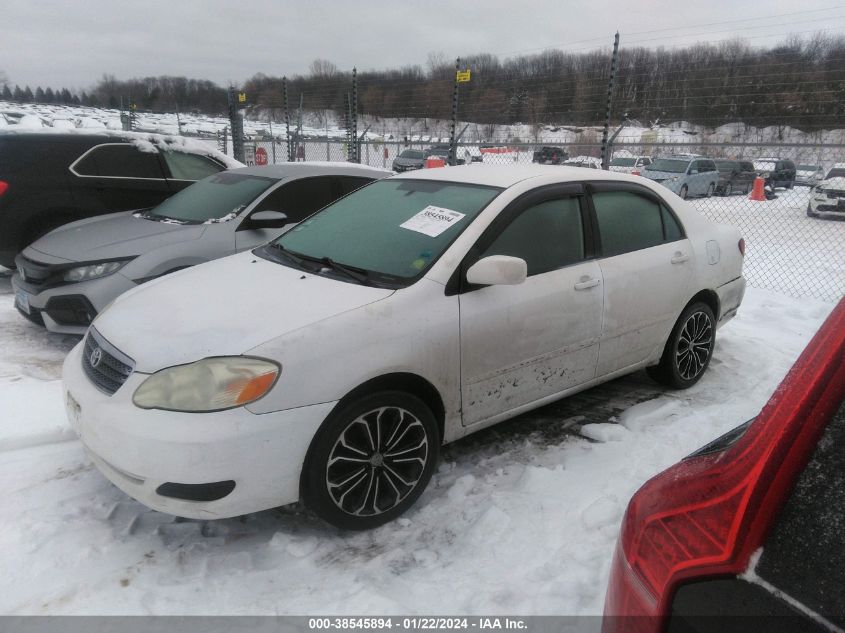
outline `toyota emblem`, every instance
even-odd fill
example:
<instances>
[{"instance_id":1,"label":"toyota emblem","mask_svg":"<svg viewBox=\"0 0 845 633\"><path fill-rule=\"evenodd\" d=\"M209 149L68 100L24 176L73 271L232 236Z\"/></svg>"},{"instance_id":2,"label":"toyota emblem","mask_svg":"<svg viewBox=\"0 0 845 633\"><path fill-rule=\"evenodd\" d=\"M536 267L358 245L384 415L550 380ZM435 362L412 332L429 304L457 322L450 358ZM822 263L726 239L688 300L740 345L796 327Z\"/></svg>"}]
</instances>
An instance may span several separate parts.
<instances>
[{"instance_id":1,"label":"toyota emblem","mask_svg":"<svg viewBox=\"0 0 845 633\"><path fill-rule=\"evenodd\" d=\"M89 359L90 364L94 369L99 365L102 360L102 348L96 347L91 353Z\"/></svg>"}]
</instances>

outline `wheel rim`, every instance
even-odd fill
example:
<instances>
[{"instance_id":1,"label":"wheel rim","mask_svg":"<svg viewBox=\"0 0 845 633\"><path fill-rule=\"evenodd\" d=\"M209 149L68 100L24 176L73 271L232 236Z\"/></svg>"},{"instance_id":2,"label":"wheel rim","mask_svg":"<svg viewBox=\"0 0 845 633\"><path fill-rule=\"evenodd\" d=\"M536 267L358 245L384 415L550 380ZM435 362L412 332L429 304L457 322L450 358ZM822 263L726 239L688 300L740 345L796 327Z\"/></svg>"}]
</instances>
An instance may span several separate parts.
<instances>
[{"instance_id":1,"label":"wheel rim","mask_svg":"<svg viewBox=\"0 0 845 633\"><path fill-rule=\"evenodd\" d=\"M713 329L710 317L703 310L692 314L687 320L681 330L676 349L676 367L680 376L685 380L691 380L695 378L703 371L709 357L712 343Z\"/></svg>"},{"instance_id":2,"label":"wheel rim","mask_svg":"<svg viewBox=\"0 0 845 633\"><path fill-rule=\"evenodd\" d=\"M329 494L336 506L344 512L354 516L375 516L394 508L414 490L423 474L429 456L429 439L424 426L416 416L404 409L397 407L381 407L358 416L341 432L330 453L326 469L326 483Z\"/></svg>"}]
</instances>

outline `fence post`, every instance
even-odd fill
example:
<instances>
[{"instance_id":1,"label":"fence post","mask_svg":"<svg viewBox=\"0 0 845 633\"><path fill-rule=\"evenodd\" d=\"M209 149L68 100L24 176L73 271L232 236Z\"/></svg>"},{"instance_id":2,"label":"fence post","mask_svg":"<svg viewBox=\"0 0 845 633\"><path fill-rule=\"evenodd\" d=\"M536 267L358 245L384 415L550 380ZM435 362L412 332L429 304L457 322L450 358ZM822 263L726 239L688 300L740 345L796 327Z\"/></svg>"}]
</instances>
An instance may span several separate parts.
<instances>
[{"instance_id":1,"label":"fence post","mask_svg":"<svg viewBox=\"0 0 845 633\"><path fill-rule=\"evenodd\" d=\"M608 137L612 100L619 43L619 33L616 31L614 42L607 93L605 121L604 124L602 137L601 158L602 169L607 170L609 162L608 149Z\"/></svg>"},{"instance_id":2,"label":"fence post","mask_svg":"<svg viewBox=\"0 0 845 633\"><path fill-rule=\"evenodd\" d=\"M283 85L283 101L286 136L287 159L288 163L292 161L290 131L290 123L288 103L288 94L286 77L283 77L282 83Z\"/></svg>"},{"instance_id":3,"label":"fence post","mask_svg":"<svg viewBox=\"0 0 845 633\"><path fill-rule=\"evenodd\" d=\"M452 115L450 125L449 161L449 165L453 166L457 164L456 130L457 126L458 108L458 93L459 95L458 73L460 70L460 58L456 58L455 71L453 79L453 88Z\"/></svg>"},{"instance_id":4,"label":"fence post","mask_svg":"<svg viewBox=\"0 0 845 633\"><path fill-rule=\"evenodd\" d=\"M243 120L239 113L237 97L233 86L230 85L228 93L229 109L230 127L232 135L232 141L233 155L235 159L241 162L245 161L243 141Z\"/></svg>"},{"instance_id":5,"label":"fence post","mask_svg":"<svg viewBox=\"0 0 845 633\"><path fill-rule=\"evenodd\" d=\"M350 110L350 138L351 142L349 158L350 162L360 163L360 146L357 131L357 68L353 66L352 77L352 88Z\"/></svg>"},{"instance_id":6,"label":"fence post","mask_svg":"<svg viewBox=\"0 0 845 633\"><path fill-rule=\"evenodd\" d=\"M273 164L276 164L276 157L275 138L272 125L274 116L274 110L272 107L270 110L270 115L269 124L270 132L272 147L272 158Z\"/></svg>"}]
</instances>

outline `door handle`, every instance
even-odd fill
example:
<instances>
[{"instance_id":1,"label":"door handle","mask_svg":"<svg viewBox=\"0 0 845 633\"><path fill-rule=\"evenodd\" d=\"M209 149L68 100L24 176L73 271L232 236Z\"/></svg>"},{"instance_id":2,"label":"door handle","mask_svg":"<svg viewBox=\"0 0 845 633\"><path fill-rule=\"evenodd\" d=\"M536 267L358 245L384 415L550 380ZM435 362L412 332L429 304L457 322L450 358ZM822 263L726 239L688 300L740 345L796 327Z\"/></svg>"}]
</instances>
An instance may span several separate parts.
<instances>
[{"instance_id":1,"label":"door handle","mask_svg":"<svg viewBox=\"0 0 845 633\"><path fill-rule=\"evenodd\" d=\"M591 288L596 286L600 284L600 279L596 278L586 279L575 284L574 287L575 290L583 290Z\"/></svg>"},{"instance_id":2,"label":"door handle","mask_svg":"<svg viewBox=\"0 0 845 633\"><path fill-rule=\"evenodd\" d=\"M679 251L674 254L674 255L670 260L672 264L680 264L685 262L689 260L689 256Z\"/></svg>"}]
</instances>

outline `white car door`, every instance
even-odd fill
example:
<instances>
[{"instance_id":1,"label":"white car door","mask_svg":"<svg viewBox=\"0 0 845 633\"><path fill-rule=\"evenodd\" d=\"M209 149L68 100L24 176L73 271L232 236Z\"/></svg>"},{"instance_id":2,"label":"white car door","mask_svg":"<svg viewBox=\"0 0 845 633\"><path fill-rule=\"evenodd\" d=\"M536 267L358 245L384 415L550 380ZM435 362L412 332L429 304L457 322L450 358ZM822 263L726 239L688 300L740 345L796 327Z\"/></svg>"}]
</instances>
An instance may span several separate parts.
<instances>
[{"instance_id":1,"label":"white car door","mask_svg":"<svg viewBox=\"0 0 845 633\"><path fill-rule=\"evenodd\" d=\"M600 332L602 304L601 270L594 259L591 226L582 187L578 185L560 185L527 194L506 209L484 234L466 260L461 272L480 258L492 255L508 255L523 258L528 266L528 277L521 285L476 287L464 285L460 295L461 375L463 424L472 425L547 397L594 378Z\"/></svg>"},{"instance_id":2,"label":"white car door","mask_svg":"<svg viewBox=\"0 0 845 633\"><path fill-rule=\"evenodd\" d=\"M667 206L646 188L631 184L594 185L591 197L597 223L601 251L600 266L602 271L604 307L600 349L596 375L600 377L641 362L652 356L658 348L662 349L671 328L689 298L694 263L691 245L677 219Z\"/></svg>"}]
</instances>

